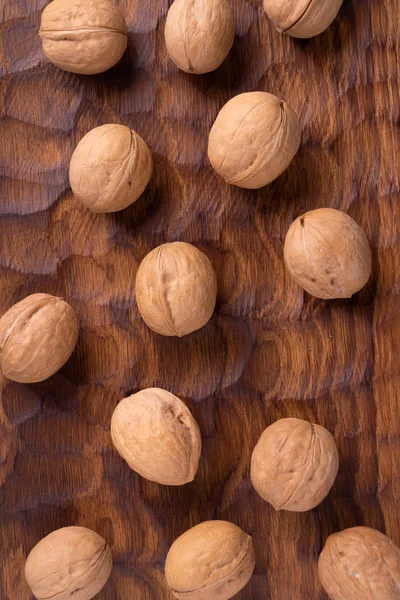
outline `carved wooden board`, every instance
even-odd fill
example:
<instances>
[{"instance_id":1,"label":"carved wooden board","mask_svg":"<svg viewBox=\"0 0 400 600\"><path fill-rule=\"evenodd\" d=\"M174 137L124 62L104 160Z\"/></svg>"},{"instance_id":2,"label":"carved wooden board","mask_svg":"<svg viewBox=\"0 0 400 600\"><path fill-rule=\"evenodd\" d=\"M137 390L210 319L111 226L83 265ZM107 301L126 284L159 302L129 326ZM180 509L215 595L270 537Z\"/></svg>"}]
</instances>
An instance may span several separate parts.
<instances>
[{"instance_id":1,"label":"carved wooden board","mask_svg":"<svg viewBox=\"0 0 400 600\"><path fill-rule=\"evenodd\" d=\"M170 597L163 578L164 558L171 542L186 529L205 519L230 519L254 537L257 565L250 584L236 597L242 600L323 600L316 570L317 558L326 537L335 530L362 524L380 529L400 544L400 271L399 32L397 0L346 0L338 18L325 34L309 41L296 41L277 34L262 11L261 0L233 0L238 32L230 57L215 73L195 77L179 72L167 57L162 36L168 4L166 0L119 0L129 26L129 49L119 65L104 75L84 77L62 72L45 61L37 32L45 0L1 0L0 15L0 313L29 294L40 291L63 296L72 304L81 321L80 339L74 355L61 372L44 383L26 386L1 380L0 453L0 599L29 600L31 596L23 578L24 559L33 545L53 529L72 524L86 525L103 535L112 546L115 564L113 574L98 600L160 600ZM213 173L206 156L207 133L219 109L232 95L249 90L267 90L286 100L300 116L303 132L301 148L289 169L276 181L258 192L229 187ZM148 386L165 387L186 401L199 423L205 446L195 482L180 488L163 487L137 477L112 448L109 431L112 411L122 397ZM320 507L306 514L277 513L253 491L249 478L250 454L263 428L283 415L303 418L325 425L337 439L342 465L333 491ZM365 229L373 249L373 277L365 289L350 300L326 302L306 296L285 272L282 257L284 236L291 221L302 212L319 206L344 209ZM137 313L133 283L139 262L156 245L171 240L191 241L209 256L219 276L218 305L213 319L203 330L180 340L160 337L148 330ZM75 202L68 185L68 164L75 145L92 127L109 122L121 122L138 131L154 152L155 172L148 190L133 207L114 215L93 215Z\"/></svg>"}]
</instances>

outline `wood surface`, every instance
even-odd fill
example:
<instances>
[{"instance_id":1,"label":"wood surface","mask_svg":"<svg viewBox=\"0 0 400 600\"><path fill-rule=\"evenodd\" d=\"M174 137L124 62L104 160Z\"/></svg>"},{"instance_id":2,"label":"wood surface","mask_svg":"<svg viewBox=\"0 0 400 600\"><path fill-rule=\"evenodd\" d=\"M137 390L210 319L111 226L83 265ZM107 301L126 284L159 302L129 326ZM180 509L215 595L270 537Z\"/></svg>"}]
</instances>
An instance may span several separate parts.
<instances>
[{"instance_id":1,"label":"wood surface","mask_svg":"<svg viewBox=\"0 0 400 600\"><path fill-rule=\"evenodd\" d=\"M186 529L206 519L229 519L253 536L257 557L254 575L238 600L321 600L326 598L317 579L317 557L328 534L352 525L367 525L383 531L400 544L400 299L399 6L397 0L346 0L335 23L317 38L305 42L278 35L262 11L261 0L233 0L237 36L230 56L216 72L201 77L181 73L167 58L162 32L169 3L165 0L118 0L129 26L129 48L119 65L103 75L87 77L62 72L45 60L37 32L46 0L1 0L0 13L0 313L29 294L38 291L64 296L75 309L82 325L78 345L71 359L59 373L42 384L22 385L1 379L0 430L0 600L31 600L22 572L28 551L50 530L73 524L88 526L103 535L112 547L115 563L112 576L97 600L161 600L170 597L163 576L164 559L171 542ZM284 98L300 117L303 132L300 150L287 171L270 185L256 192L227 186L212 170L206 156L207 133L220 107L236 93L263 89ZM180 488L165 487L140 479L112 449L109 418L121 398L150 385L167 388L186 402L200 425L204 447L196 481ZM255 493L249 479L250 454L264 427L283 416L301 417L325 426L334 434L340 453L341 469L331 494L316 510L302 514L276 512ZM373 275L367 287L348 301L321 301L303 293L285 271L282 256L284 236L291 221L305 210L329 206L347 211L365 230L373 250ZM193 243L209 256L218 274L218 299L215 315L205 328L183 339L164 338L151 332L140 319L135 302L134 279L139 262L155 245L176 239ZM137 130L154 152L155 171L148 189L136 204L119 214L93 215L75 201L68 186L68 164L75 145L92 127L117 121Z\"/></svg>"}]
</instances>

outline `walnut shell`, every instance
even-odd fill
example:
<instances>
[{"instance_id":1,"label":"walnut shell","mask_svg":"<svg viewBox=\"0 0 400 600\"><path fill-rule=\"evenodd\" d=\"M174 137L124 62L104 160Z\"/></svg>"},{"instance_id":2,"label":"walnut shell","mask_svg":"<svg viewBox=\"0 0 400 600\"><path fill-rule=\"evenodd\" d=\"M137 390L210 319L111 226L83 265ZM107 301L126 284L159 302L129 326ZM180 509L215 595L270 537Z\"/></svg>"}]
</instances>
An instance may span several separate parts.
<instances>
[{"instance_id":1,"label":"walnut shell","mask_svg":"<svg viewBox=\"0 0 400 600\"><path fill-rule=\"evenodd\" d=\"M251 481L259 495L277 510L285 510L297 512L301 512L310 510L322 502L332 487L338 471L339 461L337 449L333 437L324 427L294 418L285 418L277 421L264 430L253 452L251 460Z\"/></svg>"},{"instance_id":2,"label":"walnut shell","mask_svg":"<svg viewBox=\"0 0 400 600\"><path fill-rule=\"evenodd\" d=\"M363 231L357 223L344 212L329 208L324 208L310 211L299 217L292 223L287 233L284 246L284 260L289 271L295 280L309 293L319 298L325 299L344 298L350 297L367 283L371 273L372 259L369 243Z\"/></svg>"},{"instance_id":3,"label":"walnut shell","mask_svg":"<svg viewBox=\"0 0 400 600\"><path fill-rule=\"evenodd\" d=\"M299 148L301 134L299 122L295 114L286 104L275 96L264 92L250 92L235 96L221 109L210 131L208 146L208 156L213 167L228 183L244 188L254 189L262 187L275 179L286 169Z\"/></svg>"},{"instance_id":4,"label":"walnut shell","mask_svg":"<svg viewBox=\"0 0 400 600\"><path fill-rule=\"evenodd\" d=\"M208 258L199 250L190 244L181 242L174 242L161 245L150 252L143 260L138 270L136 278L136 298L139 311L146 324L160 335L181 337L201 328L209 321L215 308L217 288L216 275Z\"/></svg>"},{"instance_id":5,"label":"walnut shell","mask_svg":"<svg viewBox=\"0 0 400 600\"><path fill-rule=\"evenodd\" d=\"M342 4L343 0L283 0L264 0L264 9L269 18L280 33L284 33L297 38L310 38L319 34L326 29L330 25L337 15Z\"/></svg>"},{"instance_id":6,"label":"walnut shell","mask_svg":"<svg viewBox=\"0 0 400 600\"><path fill-rule=\"evenodd\" d=\"M10 308L0 320L0 368L3 374L11 380L23 383L31 383L43 381L58 371L69 358L75 347L79 332L79 325L75 313L69 304L62 299L48 294L37 293L27 297Z\"/></svg>"},{"instance_id":7,"label":"walnut shell","mask_svg":"<svg viewBox=\"0 0 400 600\"><path fill-rule=\"evenodd\" d=\"M376 530L366 527L353 527L329 536L319 559L318 568L319 576L323 587L331 600L400 600L400 550L389 537Z\"/></svg>"},{"instance_id":8,"label":"walnut shell","mask_svg":"<svg viewBox=\"0 0 400 600\"><path fill-rule=\"evenodd\" d=\"M148 480L167 485L183 485L193 480L197 471L202 445L200 430L190 411L182 401L171 393L159 388L149 388L123 399L116 408L113 414L111 424L111 435L114 446L132 469Z\"/></svg>"},{"instance_id":9,"label":"walnut shell","mask_svg":"<svg viewBox=\"0 0 400 600\"><path fill-rule=\"evenodd\" d=\"M235 595L247 584L251 577L255 566L255 557L251 538L238 527L230 522L216 520L204 522L188 530L173 543L166 558L165 570L166 580L175 597L182 600L227 600Z\"/></svg>"},{"instance_id":10,"label":"walnut shell","mask_svg":"<svg viewBox=\"0 0 400 600\"><path fill-rule=\"evenodd\" d=\"M112 568L112 555L109 547L103 538L93 531L84 527L66 527L54 531L40 541L32 550L27 559L25 569L26 580L34 595L39 600L90 600L101 590L109 578Z\"/></svg>"},{"instance_id":11,"label":"walnut shell","mask_svg":"<svg viewBox=\"0 0 400 600\"><path fill-rule=\"evenodd\" d=\"M124 53L127 45L127 26L124 18L115 4L108 0L54 0L47 5L42 14L40 33L44 52L49 60L58 67L66 71L82 74L95 74L103 72L115 65L120 59Z\"/></svg>"},{"instance_id":12,"label":"walnut shell","mask_svg":"<svg viewBox=\"0 0 400 600\"><path fill-rule=\"evenodd\" d=\"M235 23L232 9L227 0L175 0L171 6L168 13L165 28L165 38L167 50L170 57L179 68L186 72L200 74L212 71L219 67L228 54L233 44L235 32Z\"/></svg>"},{"instance_id":13,"label":"walnut shell","mask_svg":"<svg viewBox=\"0 0 400 600\"><path fill-rule=\"evenodd\" d=\"M129 205L135 202L144 191L152 175L153 164L150 150L139 135L125 126L116 124L107 124L94 129L84 136L77 146L72 156L69 170L70 184L76 198L93 211L98 213L113 212L125 209Z\"/></svg>"}]
</instances>

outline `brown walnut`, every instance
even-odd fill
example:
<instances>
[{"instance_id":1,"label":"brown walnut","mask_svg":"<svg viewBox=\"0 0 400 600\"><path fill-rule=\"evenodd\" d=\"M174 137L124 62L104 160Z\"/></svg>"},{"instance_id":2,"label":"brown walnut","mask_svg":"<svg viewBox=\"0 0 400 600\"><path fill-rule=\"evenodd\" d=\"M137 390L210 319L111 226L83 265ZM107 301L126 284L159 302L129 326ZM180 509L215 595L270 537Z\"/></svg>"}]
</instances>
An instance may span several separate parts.
<instances>
[{"instance_id":1,"label":"brown walnut","mask_svg":"<svg viewBox=\"0 0 400 600\"><path fill-rule=\"evenodd\" d=\"M254 487L261 497L268 502L277 510L285 510L299 512L310 510L322 502L331 488L337 475L339 463L338 453L333 437L324 427L294 418L285 418L277 421L265 429L254 449L251 460L251 480Z\"/></svg>"},{"instance_id":2,"label":"brown walnut","mask_svg":"<svg viewBox=\"0 0 400 600\"><path fill-rule=\"evenodd\" d=\"M166 485L182 485L193 480L197 471L202 446L200 430L190 411L182 401L171 393L159 388L149 388L123 399L117 406L113 414L111 424L111 435L115 447L131 468L145 478Z\"/></svg>"},{"instance_id":3,"label":"brown walnut","mask_svg":"<svg viewBox=\"0 0 400 600\"><path fill-rule=\"evenodd\" d=\"M37 293L27 297L10 308L0 320L0 369L7 378L22 383L31 383L43 381L58 371L69 358L75 347L79 332L79 326L75 313L69 304L62 299L48 294Z\"/></svg>"},{"instance_id":4,"label":"brown walnut","mask_svg":"<svg viewBox=\"0 0 400 600\"><path fill-rule=\"evenodd\" d=\"M112 568L112 555L109 547L103 538L93 531L84 527L66 527L54 531L40 541L31 551L26 561L25 572L26 579L35 597L39 600L91 600L103 587L109 578Z\"/></svg>"},{"instance_id":5,"label":"brown walnut","mask_svg":"<svg viewBox=\"0 0 400 600\"><path fill-rule=\"evenodd\" d=\"M309 293L319 298L325 299L344 298L350 297L364 286L367 282L371 273L372 258L369 244L365 234L361 228L352 218L342 211L329 208L323 208L310 211L297 218L291 225L287 233L284 246L284 259L289 272L301 287Z\"/></svg>"},{"instance_id":6,"label":"brown walnut","mask_svg":"<svg viewBox=\"0 0 400 600\"><path fill-rule=\"evenodd\" d=\"M378 531L367 527L353 527L329 536L319 559L318 572L323 587L331 600L398 600L400 596L400 550L391 539Z\"/></svg>"},{"instance_id":7,"label":"brown walnut","mask_svg":"<svg viewBox=\"0 0 400 600\"><path fill-rule=\"evenodd\" d=\"M139 311L146 324L153 330L161 335L181 337L201 328L208 322L213 313L216 301L217 285L215 272L208 258L199 250L190 244L182 242L165 243L151 251L144 259L139 267L136 278L136 298Z\"/></svg>"},{"instance_id":8,"label":"brown walnut","mask_svg":"<svg viewBox=\"0 0 400 600\"><path fill-rule=\"evenodd\" d=\"M235 25L232 8L227 0L175 0L171 6L168 13L165 28L165 38L167 50L170 57L180 69L186 72L199 74L212 71L219 67L226 57L230 50L234 41Z\"/></svg>"},{"instance_id":9,"label":"brown walnut","mask_svg":"<svg viewBox=\"0 0 400 600\"><path fill-rule=\"evenodd\" d=\"M124 53L127 45L127 26L124 18L115 4L109 0L54 0L47 5L42 14L40 33L44 52L51 62L63 70L81 74L96 74L106 71L118 62Z\"/></svg>"},{"instance_id":10,"label":"brown walnut","mask_svg":"<svg viewBox=\"0 0 400 600\"><path fill-rule=\"evenodd\" d=\"M309 38L318 35L330 25L337 15L342 4L343 0L264 0L264 9L270 19L280 33L284 33L297 38Z\"/></svg>"},{"instance_id":11,"label":"brown walnut","mask_svg":"<svg viewBox=\"0 0 400 600\"><path fill-rule=\"evenodd\" d=\"M174 596L180 600L228 600L236 594L248 583L254 570L255 558L252 542L252 538L231 522L217 520L204 522L190 529L180 536L172 545L168 553L165 566L165 573L168 585L172 589Z\"/></svg>"},{"instance_id":12,"label":"brown walnut","mask_svg":"<svg viewBox=\"0 0 400 600\"><path fill-rule=\"evenodd\" d=\"M226 182L243 188L255 189L266 185L278 177L288 166L299 148L301 134L299 122L295 114L287 104L271 94L263 92L250 92L236 95L219 112L209 134L208 151L209 160L216 172L224 178Z\"/></svg>"},{"instance_id":13,"label":"brown walnut","mask_svg":"<svg viewBox=\"0 0 400 600\"><path fill-rule=\"evenodd\" d=\"M107 124L94 129L84 136L77 146L72 156L69 170L70 184L76 198L91 210L98 213L115 212L124 209L138 199L145 189L151 177L153 166L151 152L145 143L139 135L125 126L116 124Z\"/></svg>"}]
</instances>

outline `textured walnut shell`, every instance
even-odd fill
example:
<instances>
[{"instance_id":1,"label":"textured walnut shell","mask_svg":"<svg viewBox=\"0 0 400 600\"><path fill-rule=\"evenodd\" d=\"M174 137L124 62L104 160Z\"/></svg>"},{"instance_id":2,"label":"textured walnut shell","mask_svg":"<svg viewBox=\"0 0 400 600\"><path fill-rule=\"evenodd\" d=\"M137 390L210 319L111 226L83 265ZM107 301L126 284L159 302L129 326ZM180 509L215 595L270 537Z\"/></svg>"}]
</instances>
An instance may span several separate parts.
<instances>
[{"instance_id":1,"label":"textured walnut shell","mask_svg":"<svg viewBox=\"0 0 400 600\"><path fill-rule=\"evenodd\" d=\"M284 246L284 257L287 268L295 280L309 293L319 298L325 299L344 298L350 297L367 283L371 273L372 258L369 243L363 231L357 223L344 212L328 208L324 208L308 212L296 219L290 227L287 233Z\"/></svg>"},{"instance_id":2,"label":"textured walnut shell","mask_svg":"<svg viewBox=\"0 0 400 600\"><path fill-rule=\"evenodd\" d=\"M90 600L101 590L109 578L112 568L112 556L111 551L104 539L92 530L82 527L67 527L54 531L40 541L31 551L26 561L25 572L26 579L35 597L39 600Z\"/></svg>"},{"instance_id":3,"label":"textured walnut shell","mask_svg":"<svg viewBox=\"0 0 400 600\"><path fill-rule=\"evenodd\" d=\"M277 421L264 430L253 452L251 460L251 480L254 487L260 496L271 504L277 510L285 510L297 512L301 512L310 510L322 502L332 487L337 474L339 463L338 453L333 437L324 427L294 418L285 418Z\"/></svg>"},{"instance_id":4,"label":"textured walnut shell","mask_svg":"<svg viewBox=\"0 0 400 600\"><path fill-rule=\"evenodd\" d=\"M44 51L49 60L63 70L81 74L96 74L107 70L117 63L124 53L127 45L127 26L124 18L115 4L108 0L54 0L43 9L40 32Z\"/></svg>"},{"instance_id":5,"label":"textured walnut shell","mask_svg":"<svg viewBox=\"0 0 400 600\"><path fill-rule=\"evenodd\" d=\"M98 213L111 212L122 210L137 200L145 189L151 177L153 166L151 153L146 144L138 134L125 126L116 124L107 124L94 129L84 136L77 146L72 156L69 174L71 187L76 198L93 211Z\"/></svg>"},{"instance_id":6,"label":"textured walnut shell","mask_svg":"<svg viewBox=\"0 0 400 600\"><path fill-rule=\"evenodd\" d=\"M318 568L319 576L323 587L331 600L400 600L400 550L392 540L377 530L365 527L354 527L329 536L319 559Z\"/></svg>"},{"instance_id":7,"label":"textured walnut shell","mask_svg":"<svg viewBox=\"0 0 400 600\"><path fill-rule=\"evenodd\" d=\"M166 558L165 573L168 585L172 590L175 597L181 600L227 600L235 595L248 583L254 570L255 558L252 542L252 538L231 522L217 520L204 522L188 530L173 543Z\"/></svg>"},{"instance_id":8,"label":"textured walnut shell","mask_svg":"<svg viewBox=\"0 0 400 600\"><path fill-rule=\"evenodd\" d=\"M136 297L139 311L146 324L153 330L161 335L181 337L201 328L208 322L212 315L215 307L217 289L216 276L209 259L199 250L190 244L181 242L174 242L161 245L150 252L141 263L136 276Z\"/></svg>"},{"instance_id":9,"label":"textured walnut shell","mask_svg":"<svg viewBox=\"0 0 400 600\"><path fill-rule=\"evenodd\" d=\"M337 15L342 4L343 0L264 0L264 8L269 18L280 33L285 33L293 37L300 38L309 38L318 35L330 25Z\"/></svg>"},{"instance_id":10,"label":"textured walnut shell","mask_svg":"<svg viewBox=\"0 0 400 600\"><path fill-rule=\"evenodd\" d=\"M165 39L168 54L177 66L184 71L197 74L210 72L219 67L228 54L233 44L235 32L235 23L232 9L227 0L175 0L171 6L168 13L165 28Z\"/></svg>"},{"instance_id":11,"label":"textured walnut shell","mask_svg":"<svg viewBox=\"0 0 400 600\"><path fill-rule=\"evenodd\" d=\"M183 485L193 480L197 471L202 445L200 430L190 411L182 401L171 393L159 388L149 388L123 399L117 406L113 414L111 424L111 435L114 446L132 469L148 480L167 485Z\"/></svg>"},{"instance_id":12,"label":"textured walnut shell","mask_svg":"<svg viewBox=\"0 0 400 600\"><path fill-rule=\"evenodd\" d=\"M78 338L79 326L75 313L69 304L60 298L47 294L38 293L29 296L11 307L0 320L0 369L7 378L22 383L31 383L43 381L58 371L69 358L73 351Z\"/></svg>"},{"instance_id":13,"label":"textured walnut shell","mask_svg":"<svg viewBox=\"0 0 400 600\"><path fill-rule=\"evenodd\" d=\"M208 146L208 156L213 167L228 183L244 188L254 189L262 187L275 179L286 169L299 148L301 134L298 120L295 114L286 104L275 96L264 92L248 92L234 97L221 109L210 131Z\"/></svg>"}]
</instances>

